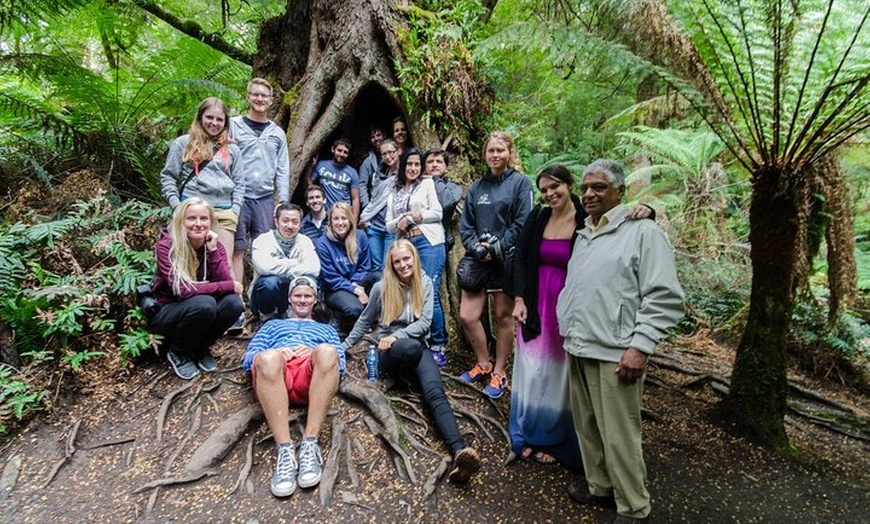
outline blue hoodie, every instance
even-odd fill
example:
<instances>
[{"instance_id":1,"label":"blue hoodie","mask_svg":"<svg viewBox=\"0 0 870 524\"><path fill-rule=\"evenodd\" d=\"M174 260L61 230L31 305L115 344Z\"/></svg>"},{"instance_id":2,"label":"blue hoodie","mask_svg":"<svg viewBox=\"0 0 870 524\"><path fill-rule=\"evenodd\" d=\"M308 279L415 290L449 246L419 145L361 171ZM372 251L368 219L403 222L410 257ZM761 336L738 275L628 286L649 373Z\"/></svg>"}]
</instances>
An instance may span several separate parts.
<instances>
[{"instance_id":1,"label":"blue hoodie","mask_svg":"<svg viewBox=\"0 0 870 524\"><path fill-rule=\"evenodd\" d=\"M356 232L358 251L355 263L350 261L347 255L344 242L336 240L330 231L316 240L315 247L321 263L320 282L324 291L332 292L341 291L354 292L354 284L360 285L371 269L371 265L368 238L365 233L358 230Z\"/></svg>"}]
</instances>

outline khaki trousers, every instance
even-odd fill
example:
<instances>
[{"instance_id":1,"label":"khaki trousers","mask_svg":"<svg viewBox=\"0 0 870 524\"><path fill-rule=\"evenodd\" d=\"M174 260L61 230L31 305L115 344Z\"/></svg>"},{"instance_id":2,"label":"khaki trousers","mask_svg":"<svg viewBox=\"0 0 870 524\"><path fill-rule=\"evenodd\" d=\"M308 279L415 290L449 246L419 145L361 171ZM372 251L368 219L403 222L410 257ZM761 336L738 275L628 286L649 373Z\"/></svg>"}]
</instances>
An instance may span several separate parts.
<instances>
[{"instance_id":1,"label":"khaki trousers","mask_svg":"<svg viewBox=\"0 0 870 524\"><path fill-rule=\"evenodd\" d=\"M650 496L645 486L647 475L642 453L641 432L641 409L643 385L643 378L632 384L621 383L615 372L618 364L582 358L568 354L570 403L575 427L581 450L587 483L591 494L598 496L608 496L613 493L619 514L639 518L646 518L651 511Z\"/></svg>"}]
</instances>

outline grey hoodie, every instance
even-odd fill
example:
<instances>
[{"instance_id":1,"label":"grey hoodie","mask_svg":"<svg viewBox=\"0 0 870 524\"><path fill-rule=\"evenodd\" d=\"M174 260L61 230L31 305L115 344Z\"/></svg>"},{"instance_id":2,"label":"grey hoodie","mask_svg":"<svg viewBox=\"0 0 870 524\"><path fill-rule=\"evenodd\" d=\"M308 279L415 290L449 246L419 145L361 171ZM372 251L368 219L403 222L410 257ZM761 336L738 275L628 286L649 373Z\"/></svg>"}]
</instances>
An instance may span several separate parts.
<instances>
[{"instance_id":1,"label":"grey hoodie","mask_svg":"<svg viewBox=\"0 0 870 524\"><path fill-rule=\"evenodd\" d=\"M190 139L190 135L182 135L174 140L170 147L165 165L160 174L162 194L173 209L180 203L183 198L200 197L217 209L232 209L237 215L240 213L245 191L245 183L242 171L240 150L234 143L228 144L229 158L216 149L214 157L205 165L200 164L198 174L192 176L184 189L183 195L179 195L179 187L196 169L192 162L182 162L184 150Z\"/></svg>"},{"instance_id":2,"label":"grey hoodie","mask_svg":"<svg viewBox=\"0 0 870 524\"><path fill-rule=\"evenodd\" d=\"M290 166L287 142L285 132L271 120L259 136L245 123L243 115L231 118L230 134L232 138L239 147L242 155L242 171L245 178L245 198L252 199L257 199L270 196L277 190L279 201L289 201L289 174Z\"/></svg>"}]
</instances>

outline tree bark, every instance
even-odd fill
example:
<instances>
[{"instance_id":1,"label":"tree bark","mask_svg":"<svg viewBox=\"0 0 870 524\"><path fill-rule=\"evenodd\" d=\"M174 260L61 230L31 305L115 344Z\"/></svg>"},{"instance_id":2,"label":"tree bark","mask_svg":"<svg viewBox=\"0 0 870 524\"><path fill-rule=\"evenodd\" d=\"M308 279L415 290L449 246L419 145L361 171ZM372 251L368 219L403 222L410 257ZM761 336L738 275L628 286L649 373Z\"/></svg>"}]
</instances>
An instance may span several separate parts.
<instances>
[{"instance_id":1,"label":"tree bark","mask_svg":"<svg viewBox=\"0 0 870 524\"><path fill-rule=\"evenodd\" d=\"M732 388L726 406L732 410L733 418L746 433L764 445L781 450L787 449L788 442L784 429L784 419L787 407L787 342L796 289L806 274L807 237L811 198L809 191L810 182L806 174L790 172L781 168L771 168L754 174L753 183L754 187L750 213L750 235L753 275L748 319L737 352L731 379Z\"/></svg>"},{"instance_id":2,"label":"tree bark","mask_svg":"<svg viewBox=\"0 0 870 524\"><path fill-rule=\"evenodd\" d=\"M347 0L340 2L325 0L313 0L306 2L289 1L285 15L264 24L260 36L257 56L254 61L255 74L277 80L282 98L277 119L286 124L291 158L296 160L291 167L291 193L312 168L311 160L327 152L332 140L341 136L350 138L357 146L354 150L356 157L368 148L368 127L375 123L387 128L393 117L405 115L395 89L399 85L393 66L402 56L396 30L403 22L385 0Z\"/></svg>"}]
</instances>

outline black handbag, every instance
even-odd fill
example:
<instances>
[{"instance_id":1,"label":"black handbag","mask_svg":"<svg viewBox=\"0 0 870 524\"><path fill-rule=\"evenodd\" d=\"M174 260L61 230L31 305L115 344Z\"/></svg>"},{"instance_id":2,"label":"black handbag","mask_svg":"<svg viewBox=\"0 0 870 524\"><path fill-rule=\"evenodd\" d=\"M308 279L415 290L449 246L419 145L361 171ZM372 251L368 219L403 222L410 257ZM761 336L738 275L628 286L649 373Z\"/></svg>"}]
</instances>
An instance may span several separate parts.
<instances>
[{"instance_id":1,"label":"black handbag","mask_svg":"<svg viewBox=\"0 0 870 524\"><path fill-rule=\"evenodd\" d=\"M457 280L459 287L463 290L471 292L476 292L482 290L485 286L487 282L488 273L491 269L487 264L480 261L471 256L464 256L459 262L457 269Z\"/></svg>"}]
</instances>

